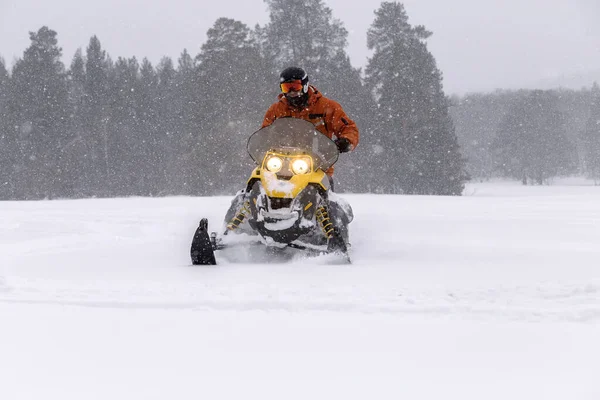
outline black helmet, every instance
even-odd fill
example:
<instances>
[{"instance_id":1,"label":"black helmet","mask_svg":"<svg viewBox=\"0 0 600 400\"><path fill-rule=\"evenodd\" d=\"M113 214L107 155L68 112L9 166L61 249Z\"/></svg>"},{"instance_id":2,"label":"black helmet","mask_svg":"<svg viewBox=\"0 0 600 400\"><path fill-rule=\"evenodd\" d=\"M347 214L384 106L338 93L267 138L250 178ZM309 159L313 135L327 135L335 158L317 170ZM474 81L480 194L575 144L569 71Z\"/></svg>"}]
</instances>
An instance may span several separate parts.
<instances>
[{"instance_id":1,"label":"black helmet","mask_svg":"<svg viewBox=\"0 0 600 400\"><path fill-rule=\"evenodd\" d=\"M280 73L280 84L293 81L300 80L302 84L304 93L308 93L308 83L309 79L307 74L304 69L297 67L289 67L285 69Z\"/></svg>"},{"instance_id":2,"label":"black helmet","mask_svg":"<svg viewBox=\"0 0 600 400\"><path fill-rule=\"evenodd\" d=\"M293 107L300 109L307 106L308 100L308 75L302 68L296 67L288 67L281 72L280 77L280 89L284 94L289 104Z\"/></svg>"}]
</instances>

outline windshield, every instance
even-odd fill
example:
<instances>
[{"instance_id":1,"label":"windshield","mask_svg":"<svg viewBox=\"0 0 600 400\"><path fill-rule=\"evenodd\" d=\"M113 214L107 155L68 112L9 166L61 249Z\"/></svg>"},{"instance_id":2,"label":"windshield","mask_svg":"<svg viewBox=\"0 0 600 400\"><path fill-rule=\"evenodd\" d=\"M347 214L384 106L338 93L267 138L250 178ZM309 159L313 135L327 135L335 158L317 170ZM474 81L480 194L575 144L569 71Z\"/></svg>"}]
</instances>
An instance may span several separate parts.
<instances>
[{"instance_id":1,"label":"windshield","mask_svg":"<svg viewBox=\"0 0 600 400\"><path fill-rule=\"evenodd\" d=\"M304 153L312 156L315 170L320 168L325 170L332 166L337 160L339 155L337 147L333 141L323 134L316 130L313 124L305 120L294 118L279 118L269 126L261 129L252 134L248 140L247 149L250 156L259 166L268 151L285 151L297 153Z\"/></svg>"}]
</instances>

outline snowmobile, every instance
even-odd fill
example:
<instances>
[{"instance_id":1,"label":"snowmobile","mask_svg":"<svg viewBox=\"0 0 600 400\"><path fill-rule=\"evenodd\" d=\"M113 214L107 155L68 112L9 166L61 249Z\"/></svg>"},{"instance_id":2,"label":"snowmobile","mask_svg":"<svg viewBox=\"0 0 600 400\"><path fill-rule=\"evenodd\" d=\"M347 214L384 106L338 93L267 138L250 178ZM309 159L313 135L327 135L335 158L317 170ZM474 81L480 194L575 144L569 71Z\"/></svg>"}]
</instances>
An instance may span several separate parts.
<instances>
[{"instance_id":1,"label":"snowmobile","mask_svg":"<svg viewBox=\"0 0 600 400\"><path fill-rule=\"evenodd\" d=\"M325 171L338 161L339 154L336 143L315 129L313 124L305 120L287 117L275 120L272 124L253 133L247 141L247 151L256 165L245 187L236 194L224 219L221 233L213 232L209 234L207 218L202 218L194 234L191 246L192 265L216 265L215 253L238 247L250 248L249 252L256 253L255 247L260 247L267 259L280 255L300 252L308 257L317 255L334 254L349 264L349 239L348 224L353 220L353 213L349 204L331 190L331 182Z\"/></svg>"}]
</instances>

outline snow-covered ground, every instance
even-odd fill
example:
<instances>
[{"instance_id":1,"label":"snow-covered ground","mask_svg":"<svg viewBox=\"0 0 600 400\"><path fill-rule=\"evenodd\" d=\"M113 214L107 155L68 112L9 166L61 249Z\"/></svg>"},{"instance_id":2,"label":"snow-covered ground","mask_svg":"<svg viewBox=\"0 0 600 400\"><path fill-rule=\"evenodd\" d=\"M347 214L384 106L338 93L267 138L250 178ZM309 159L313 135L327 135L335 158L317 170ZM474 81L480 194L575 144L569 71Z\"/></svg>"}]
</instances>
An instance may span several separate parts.
<instances>
[{"instance_id":1,"label":"snow-covered ground","mask_svg":"<svg viewBox=\"0 0 600 400\"><path fill-rule=\"evenodd\" d=\"M354 208L352 265L328 265L325 259L300 260L287 264L223 264L216 267L190 267L188 246L200 215L220 225L230 198L134 198L0 203L0 399L333 399L600 399L600 187L558 183L554 186L530 187L501 182L468 185L464 197L345 195Z\"/></svg>"}]
</instances>

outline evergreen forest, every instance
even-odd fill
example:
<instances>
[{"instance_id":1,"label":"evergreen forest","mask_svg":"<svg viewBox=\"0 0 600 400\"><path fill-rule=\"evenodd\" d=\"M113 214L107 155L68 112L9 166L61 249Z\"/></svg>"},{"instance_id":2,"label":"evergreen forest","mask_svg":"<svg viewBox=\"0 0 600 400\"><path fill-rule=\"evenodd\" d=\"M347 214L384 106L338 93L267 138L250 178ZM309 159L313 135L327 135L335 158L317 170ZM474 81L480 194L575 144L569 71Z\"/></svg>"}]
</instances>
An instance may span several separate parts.
<instances>
[{"instance_id":1,"label":"evergreen forest","mask_svg":"<svg viewBox=\"0 0 600 400\"><path fill-rule=\"evenodd\" d=\"M30 35L30 45L11 67L0 58L0 200L131 196L204 195L232 195L243 186L254 164L246 152L246 139L261 126L265 111L278 98L278 73L287 66L300 66L308 72L311 84L341 104L360 129L361 141L355 151L340 156L335 175L337 192L439 195L460 195L469 179L512 178L527 184L550 184L554 177L575 174L586 175L600 183L600 88L504 91L448 97L443 90L443 76L426 44L432 33L425 26L413 26L402 3L384 1L374 14L366 39L372 55L364 69L354 68L346 51L348 32L322 0L267 0L269 22L252 28L235 19L219 18L207 32L207 41L199 43L197 55L184 48L176 60L165 57L155 66L148 59L112 58L98 36L91 37L86 48L78 50L68 65L64 65L59 33L44 25ZM286 15L296 15L295 29L290 30Z\"/></svg>"}]
</instances>

